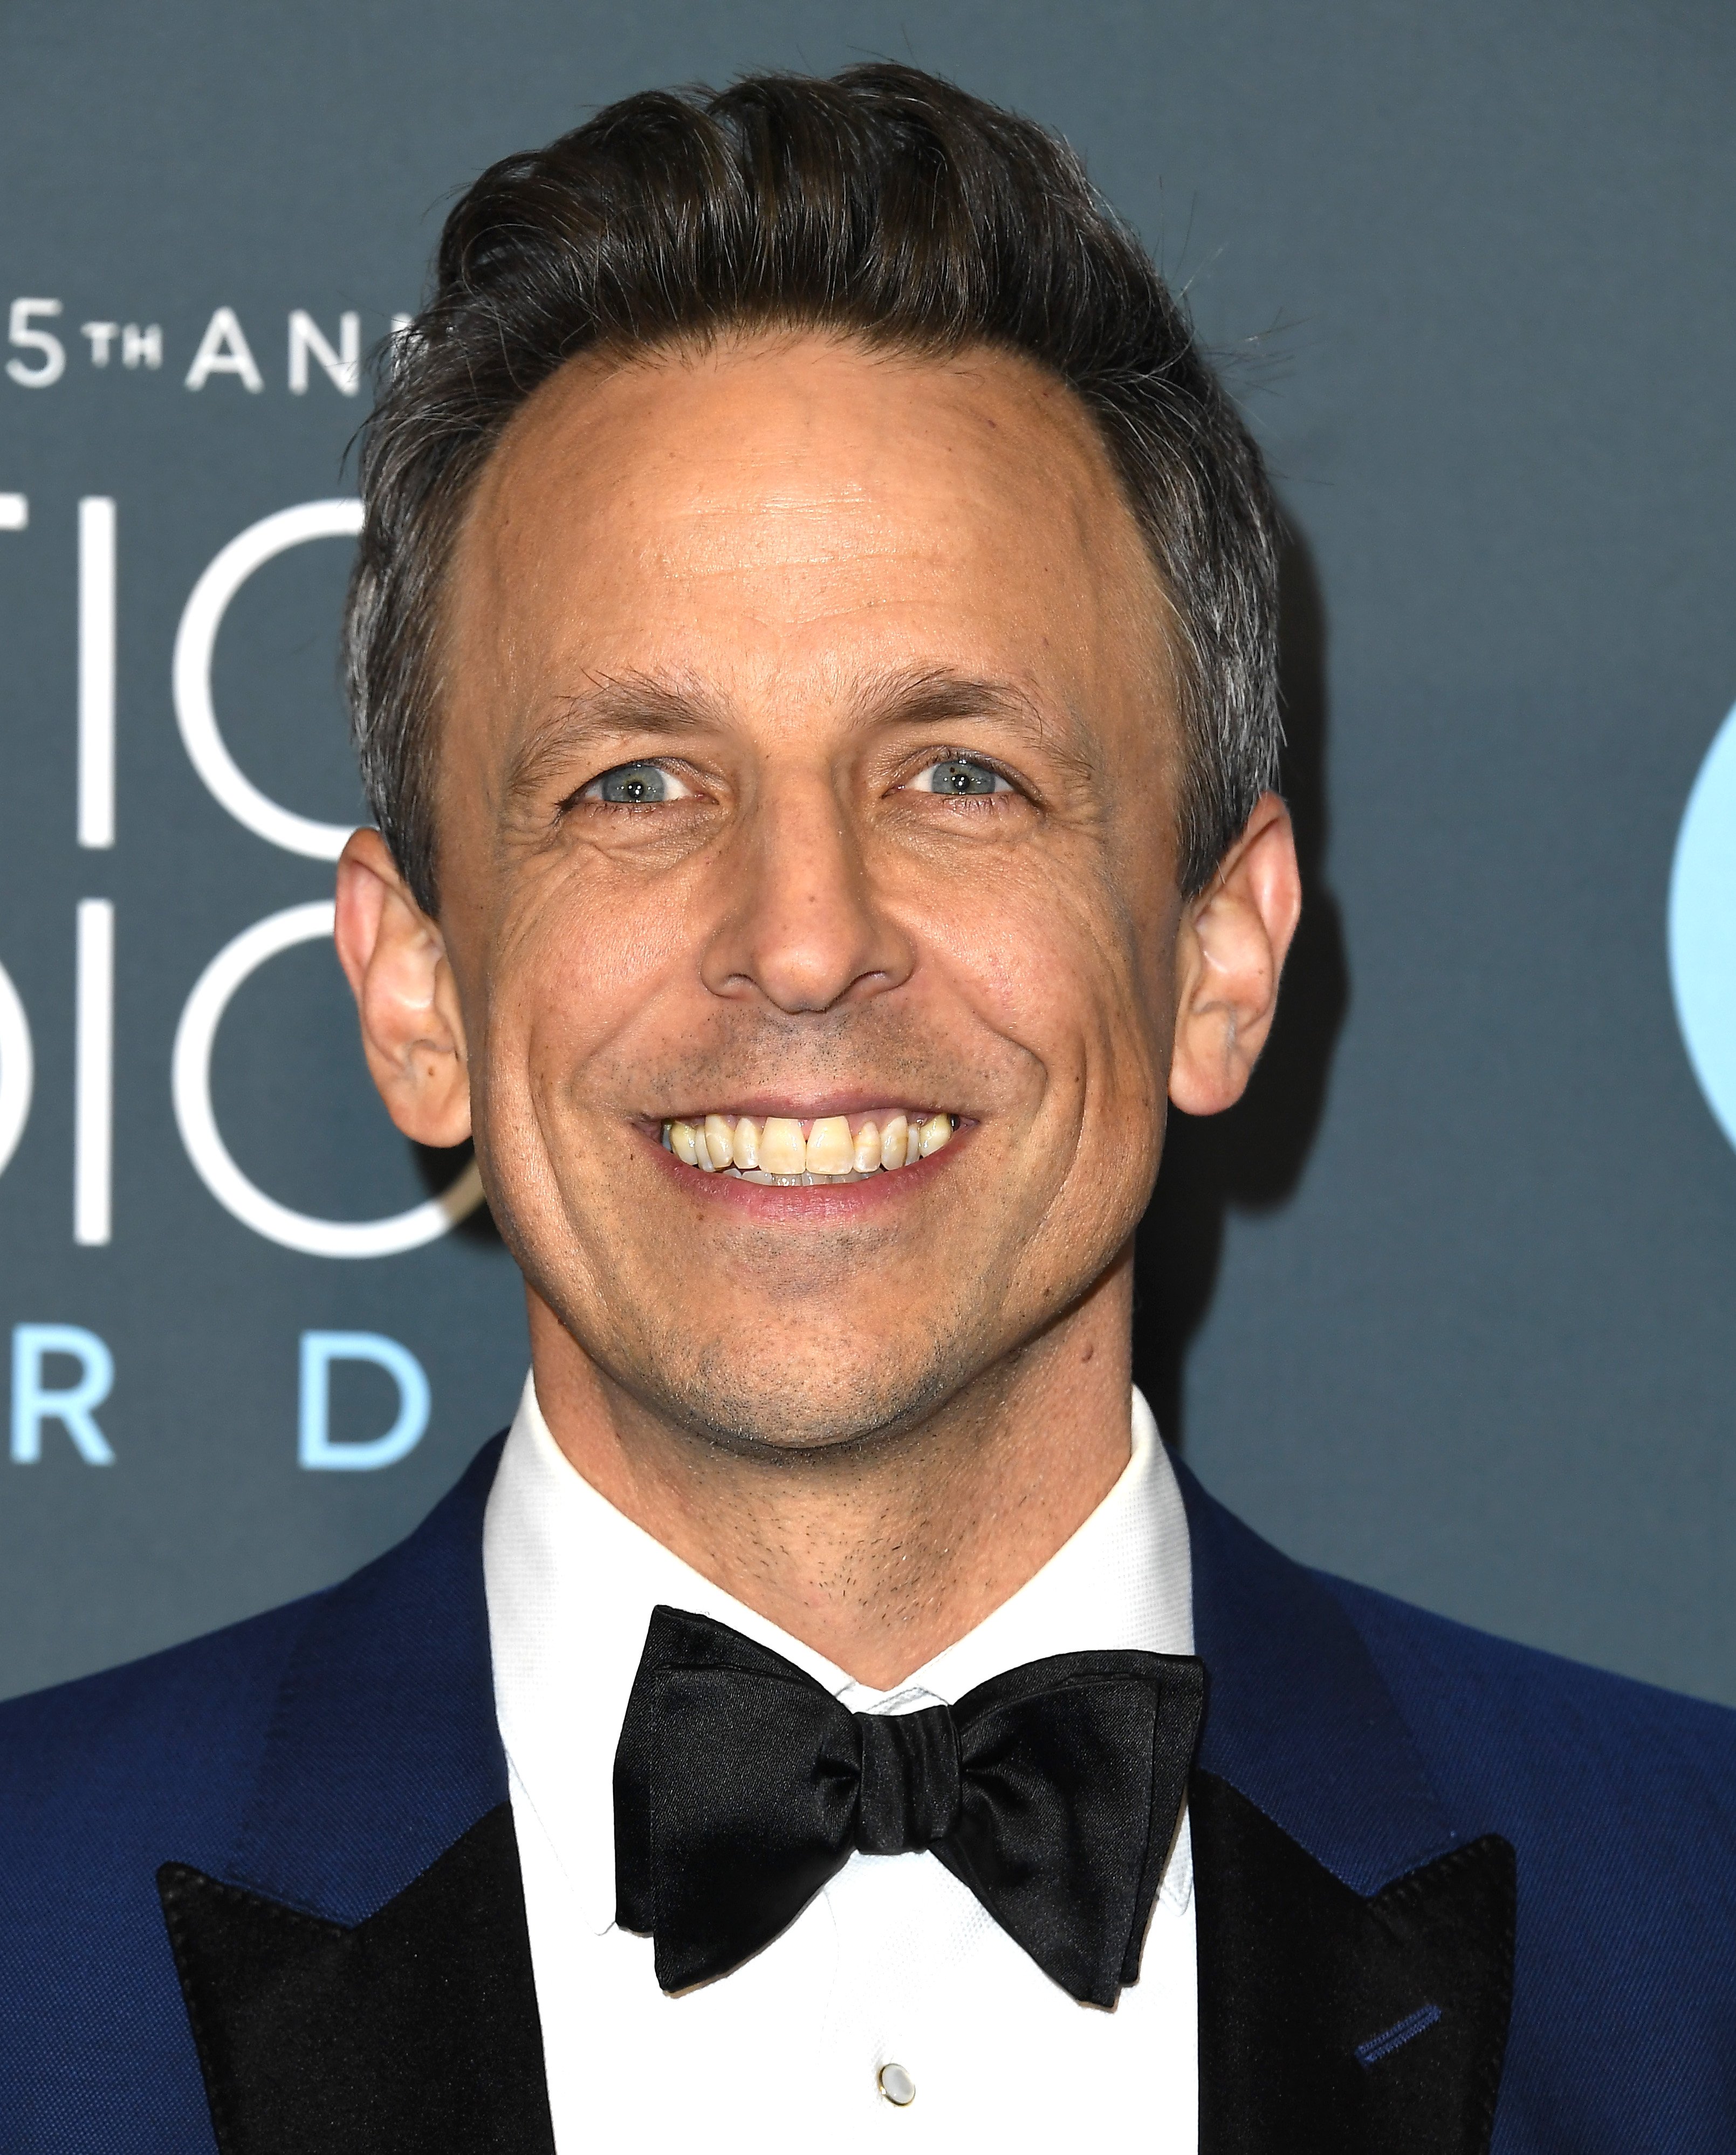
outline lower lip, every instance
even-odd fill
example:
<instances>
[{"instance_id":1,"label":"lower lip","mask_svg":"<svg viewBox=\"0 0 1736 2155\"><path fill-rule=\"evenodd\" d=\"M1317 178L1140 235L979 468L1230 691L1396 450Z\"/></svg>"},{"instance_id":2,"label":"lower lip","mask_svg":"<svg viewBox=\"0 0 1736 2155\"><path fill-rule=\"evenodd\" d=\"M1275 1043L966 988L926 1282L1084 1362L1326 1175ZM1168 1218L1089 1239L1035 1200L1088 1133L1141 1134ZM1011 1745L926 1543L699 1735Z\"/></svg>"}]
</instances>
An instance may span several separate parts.
<instances>
[{"instance_id":1,"label":"lower lip","mask_svg":"<svg viewBox=\"0 0 1736 2155\"><path fill-rule=\"evenodd\" d=\"M826 1226L858 1222L876 1216L910 1190L919 1194L928 1189L974 1131L975 1124L959 1129L940 1150L903 1169L879 1170L859 1181L801 1186L757 1184L720 1170L709 1174L685 1165L662 1145L659 1136L648 1136L646 1143L661 1169L686 1195L730 1210L748 1220L770 1224Z\"/></svg>"}]
</instances>

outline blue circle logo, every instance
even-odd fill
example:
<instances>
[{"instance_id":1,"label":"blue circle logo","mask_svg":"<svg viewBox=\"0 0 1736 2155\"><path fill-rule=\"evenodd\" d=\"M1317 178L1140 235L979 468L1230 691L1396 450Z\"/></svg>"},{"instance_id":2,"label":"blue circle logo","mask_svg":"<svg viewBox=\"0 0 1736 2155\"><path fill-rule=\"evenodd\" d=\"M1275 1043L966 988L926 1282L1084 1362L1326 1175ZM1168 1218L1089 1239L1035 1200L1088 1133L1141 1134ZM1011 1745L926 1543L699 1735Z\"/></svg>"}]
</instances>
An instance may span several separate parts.
<instances>
[{"instance_id":1,"label":"blue circle logo","mask_svg":"<svg viewBox=\"0 0 1736 2155\"><path fill-rule=\"evenodd\" d=\"M1670 967L1676 1009L1690 1062L1711 1109L1733 1146L1736 1146L1736 709L1731 710L1714 738L1691 791L1678 837L1671 878L1668 922Z\"/></svg>"}]
</instances>

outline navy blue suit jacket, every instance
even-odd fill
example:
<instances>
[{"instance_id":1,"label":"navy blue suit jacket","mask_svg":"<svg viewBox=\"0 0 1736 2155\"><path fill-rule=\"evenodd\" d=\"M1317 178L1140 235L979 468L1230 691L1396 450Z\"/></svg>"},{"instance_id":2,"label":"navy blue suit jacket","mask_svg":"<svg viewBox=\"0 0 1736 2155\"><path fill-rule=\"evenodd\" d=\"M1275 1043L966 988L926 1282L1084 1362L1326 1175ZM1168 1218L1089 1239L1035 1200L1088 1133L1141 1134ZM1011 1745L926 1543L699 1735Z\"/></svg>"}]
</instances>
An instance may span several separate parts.
<instances>
[{"instance_id":1,"label":"navy blue suit jacket","mask_svg":"<svg viewBox=\"0 0 1736 2155\"><path fill-rule=\"evenodd\" d=\"M1575 2155L1736 2149L1736 1716L1498 1641L1286 1560L1180 1472L1192 1541L1196 1638L1210 1691L1191 1799L1199 1893L1202 2151L1575 2151ZM480 1533L499 1440L411 1538L338 1587L146 1661L0 1707L0 2147L63 2155L271 2155L551 2147L504 1760L493 1714Z\"/></svg>"}]
</instances>

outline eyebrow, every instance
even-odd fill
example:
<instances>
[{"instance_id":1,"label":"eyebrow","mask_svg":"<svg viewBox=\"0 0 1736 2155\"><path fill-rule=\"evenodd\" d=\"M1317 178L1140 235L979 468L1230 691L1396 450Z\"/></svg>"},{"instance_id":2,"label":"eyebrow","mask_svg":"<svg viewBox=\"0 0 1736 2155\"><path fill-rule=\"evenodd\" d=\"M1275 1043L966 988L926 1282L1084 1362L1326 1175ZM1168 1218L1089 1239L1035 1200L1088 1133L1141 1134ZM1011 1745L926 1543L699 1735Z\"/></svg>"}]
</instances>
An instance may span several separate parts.
<instances>
[{"instance_id":1,"label":"eyebrow","mask_svg":"<svg viewBox=\"0 0 1736 2155\"><path fill-rule=\"evenodd\" d=\"M549 718L529 735L509 765L504 790L510 801L535 797L578 750L631 738L650 739L727 727L733 715L727 703L700 683L632 673L599 678L588 688L560 699ZM1068 752L1057 725L1026 691L1005 680L930 667L873 674L846 686L843 699L857 725L919 728L972 719L999 719L1049 748Z\"/></svg>"},{"instance_id":2,"label":"eyebrow","mask_svg":"<svg viewBox=\"0 0 1736 2155\"><path fill-rule=\"evenodd\" d=\"M957 673L942 667L884 674L860 685L852 698L863 722L925 726L952 719L987 718L1005 721L1044 740L1051 739L1056 730L1033 699L1013 683Z\"/></svg>"},{"instance_id":3,"label":"eyebrow","mask_svg":"<svg viewBox=\"0 0 1736 2155\"><path fill-rule=\"evenodd\" d=\"M602 678L587 688L559 699L549 718L535 728L514 755L505 776L504 794L510 802L536 796L576 750L630 736L659 736L691 731L696 724L715 726L725 721L726 713L719 700L696 683L677 683L641 674L630 673Z\"/></svg>"}]
</instances>

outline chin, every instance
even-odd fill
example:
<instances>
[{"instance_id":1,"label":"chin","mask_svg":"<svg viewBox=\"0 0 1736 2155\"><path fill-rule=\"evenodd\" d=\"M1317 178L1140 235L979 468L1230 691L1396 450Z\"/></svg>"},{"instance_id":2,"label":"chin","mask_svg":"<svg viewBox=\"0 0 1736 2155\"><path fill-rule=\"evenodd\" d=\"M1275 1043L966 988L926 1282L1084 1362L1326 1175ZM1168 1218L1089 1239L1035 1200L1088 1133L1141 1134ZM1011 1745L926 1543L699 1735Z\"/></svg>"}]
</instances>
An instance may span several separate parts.
<instances>
[{"instance_id":1,"label":"chin","mask_svg":"<svg viewBox=\"0 0 1736 2155\"><path fill-rule=\"evenodd\" d=\"M679 1370L663 1364L631 1388L654 1400L658 1410L708 1442L740 1456L791 1456L853 1450L870 1443L894 1441L957 1389L962 1376L955 1358L935 1344L924 1355L884 1356L872 1364L769 1372L757 1359L728 1367L714 1358Z\"/></svg>"}]
</instances>

